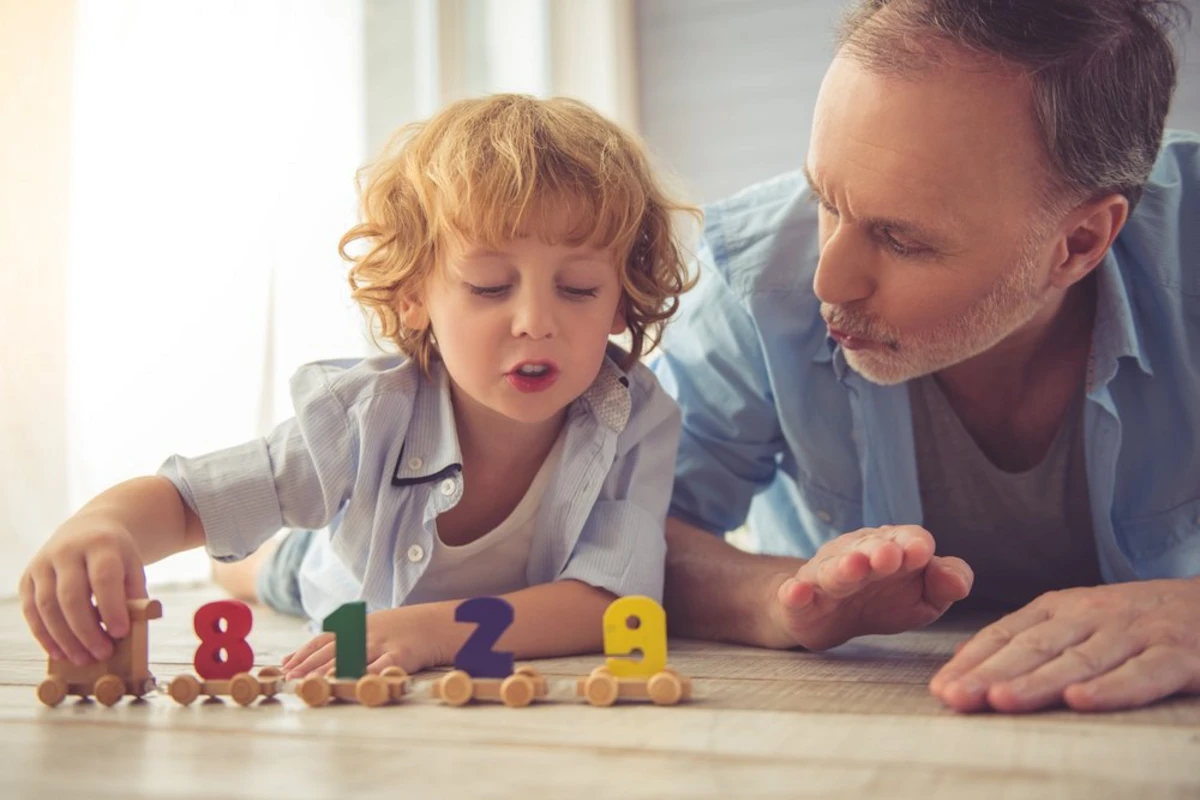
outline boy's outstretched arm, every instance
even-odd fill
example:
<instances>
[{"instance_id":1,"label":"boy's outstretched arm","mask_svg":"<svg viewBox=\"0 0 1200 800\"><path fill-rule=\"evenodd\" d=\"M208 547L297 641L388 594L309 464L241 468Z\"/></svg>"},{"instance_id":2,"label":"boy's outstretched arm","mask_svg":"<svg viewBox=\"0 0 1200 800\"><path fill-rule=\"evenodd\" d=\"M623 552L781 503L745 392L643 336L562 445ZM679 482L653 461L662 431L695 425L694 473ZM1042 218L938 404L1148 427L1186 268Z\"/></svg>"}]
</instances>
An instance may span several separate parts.
<instances>
[{"instance_id":1,"label":"boy's outstretched arm","mask_svg":"<svg viewBox=\"0 0 1200 800\"><path fill-rule=\"evenodd\" d=\"M146 596L144 566L178 552L205 544L205 531L199 519L183 501L174 485L164 477L146 476L123 482L98 495L62 524L36 554L20 578L19 591L23 613L36 639L53 659L68 659L78 665L108 658L112 652L112 641L128 634L130 627L125 599Z\"/></svg>"},{"instance_id":2,"label":"boy's outstretched arm","mask_svg":"<svg viewBox=\"0 0 1200 800\"><path fill-rule=\"evenodd\" d=\"M616 597L611 593L571 578L534 586L501 596L513 606L514 621L493 647L496 651L511 651L518 660L603 652L602 620L605 610ZM390 609L369 614L367 621L367 659L369 672L377 673L388 666L398 666L411 674L435 666L451 664L462 645L477 627L473 624L454 622L455 610L462 600L453 600ZM335 646L333 634L323 633L284 660L283 667L288 680L328 670L334 664Z\"/></svg>"}]
</instances>

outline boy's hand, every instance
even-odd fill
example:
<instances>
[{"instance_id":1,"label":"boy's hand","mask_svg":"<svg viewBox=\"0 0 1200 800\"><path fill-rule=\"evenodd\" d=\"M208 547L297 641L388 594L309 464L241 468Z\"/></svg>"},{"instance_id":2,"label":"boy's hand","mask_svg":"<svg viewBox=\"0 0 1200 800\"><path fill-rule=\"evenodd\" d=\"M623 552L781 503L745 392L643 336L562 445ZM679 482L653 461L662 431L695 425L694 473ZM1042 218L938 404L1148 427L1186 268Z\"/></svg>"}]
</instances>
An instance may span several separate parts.
<instances>
[{"instance_id":1,"label":"boy's hand","mask_svg":"<svg viewBox=\"0 0 1200 800\"><path fill-rule=\"evenodd\" d=\"M132 535L123 525L102 515L74 516L63 524L34 557L20 579L19 590L23 614L33 634L52 659L67 659L79 666L109 658L113 651L113 640L129 635L130 627L126 599L146 597L144 566Z\"/></svg>"},{"instance_id":2,"label":"boy's hand","mask_svg":"<svg viewBox=\"0 0 1200 800\"><path fill-rule=\"evenodd\" d=\"M441 646L442 636L428 606L417 605L374 612L367 615L367 655L368 673L378 673L388 666L397 666L412 674L430 667L448 663ZM334 670L336 649L334 633L321 633L294 653L284 658L282 666L286 680L298 679L311 674L328 674Z\"/></svg>"},{"instance_id":3,"label":"boy's hand","mask_svg":"<svg viewBox=\"0 0 1200 800\"><path fill-rule=\"evenodd\" d=\"M861 634L893 633L927 625L942 615L953 603L966 597L973 582L973 572L965 562L955 557L935 557L933 536L920 526L902 525L863 529L841 536L825 544L794 576L783 578L775 585L772 638L782 647L802 646L814 650L827 649Z\"/></svg>"}]
</instances>

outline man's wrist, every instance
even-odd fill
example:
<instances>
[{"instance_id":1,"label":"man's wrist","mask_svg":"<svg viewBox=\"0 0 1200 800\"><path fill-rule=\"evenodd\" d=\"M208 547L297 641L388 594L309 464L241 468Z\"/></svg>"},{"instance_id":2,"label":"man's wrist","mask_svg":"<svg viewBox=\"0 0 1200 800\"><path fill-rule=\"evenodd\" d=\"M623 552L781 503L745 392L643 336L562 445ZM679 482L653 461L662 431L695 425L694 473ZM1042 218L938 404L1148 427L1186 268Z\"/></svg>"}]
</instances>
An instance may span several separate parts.
<instances>
[{"instance_id":1,"label":"man's wrist","mask_svg":"<svg viewBox=\"0 0 1200 800\"><path fill-rule=\"evenodd\" d=\"M783 617L783 607L779 596L782 584L794 576L793 572L780 571L771 575L765 583L765 597L760 598L756 605L758 612L756 616L758 622L755 643L759 646L774 649L783 649L794 645L789 636Z\"/></svg>"}]
</instances>

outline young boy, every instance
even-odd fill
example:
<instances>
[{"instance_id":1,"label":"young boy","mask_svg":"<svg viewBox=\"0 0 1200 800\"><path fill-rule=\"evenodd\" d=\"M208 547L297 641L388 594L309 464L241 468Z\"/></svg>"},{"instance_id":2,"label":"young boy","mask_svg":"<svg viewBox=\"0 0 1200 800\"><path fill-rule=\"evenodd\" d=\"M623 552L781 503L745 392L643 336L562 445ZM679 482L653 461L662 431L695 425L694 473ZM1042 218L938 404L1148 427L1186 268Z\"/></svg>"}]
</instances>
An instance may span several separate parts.
<instances>
[{"instance_id":1,"label":"young boy","mask_svg":"<svg viewBox=\"0 0 1200 800\"><path fill-rule=\"evenodd\" d=\"M171 457L156 476L137 478L103 492L60 527L32 561L19 585L27 621L48 654L80 663L107 657L112 641L128 632L124 600L144 593L144 564L202 544L217 562L215 576L233 595L319 620L347 601L368 603L368 658L372 672L394 664L410 672L450 662L469 631L452 620L459 599L498 594L513 604L516 620L496 645L524 659L599 650L602 612L616 595L661 596L665 549L663 529L679 432L679 411L637 359L653 346L688 282L670 215L688 208L665 197L636 141L582 103L507 95L457 103L427 122L402 129L367 175L362 197L362 222L342 239L354 295L402 355L307 364L291 380L296 415L263 438L197 458ZM335 649L327 633L314 639L284 662L289 678L330 667ZM629 332L629 353L609 343L609 336ZM272 537L280 528L295 528L277 547Z\"/></svg>"}]
</instances>

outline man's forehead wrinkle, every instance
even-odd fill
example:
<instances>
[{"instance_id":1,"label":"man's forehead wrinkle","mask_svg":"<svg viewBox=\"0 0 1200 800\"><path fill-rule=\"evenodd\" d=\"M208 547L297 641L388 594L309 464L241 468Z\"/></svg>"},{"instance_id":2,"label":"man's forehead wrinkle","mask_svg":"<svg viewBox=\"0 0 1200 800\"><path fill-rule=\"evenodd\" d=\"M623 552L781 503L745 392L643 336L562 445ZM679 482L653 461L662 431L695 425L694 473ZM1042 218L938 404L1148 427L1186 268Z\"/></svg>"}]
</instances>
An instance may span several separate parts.
<instances>
[{"instance_id":1,"label":"man's forehead wrinkle","mask_svg":"<svg viewBox=\"0 0 1200 800\"><path fill-rule=\"evenodd\" d=\"M875 159L858 157L845 162L855 173L852 187L848 190L841 177L823 172L819 164L809 167L815 188L828 199L837 198L845 203L852 216L876 221L901 223L918 231L944 238L961 228L961 222L950 203L944 201L942 192L936 191L930 198L929 188L942 189L941 182L934 177L911 178L902 176L898 182L896 173L879 166ZM892 201L898 196L897 188L905 199L910 199L919 193L925 200L918 214L913 214L912 203ZM892 185L881 192L863 190L863 185ZM878 203L881 196L888 207L879 207ZM888 151L887 146L875 146L878 151ZM893 155L903 159L898 150L890 150ZM870 208L863 208L864 200L870 204Z\"/></svg>"}]
</instances>

